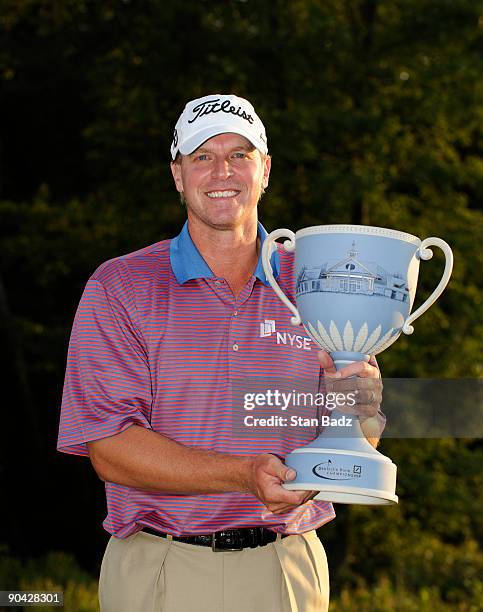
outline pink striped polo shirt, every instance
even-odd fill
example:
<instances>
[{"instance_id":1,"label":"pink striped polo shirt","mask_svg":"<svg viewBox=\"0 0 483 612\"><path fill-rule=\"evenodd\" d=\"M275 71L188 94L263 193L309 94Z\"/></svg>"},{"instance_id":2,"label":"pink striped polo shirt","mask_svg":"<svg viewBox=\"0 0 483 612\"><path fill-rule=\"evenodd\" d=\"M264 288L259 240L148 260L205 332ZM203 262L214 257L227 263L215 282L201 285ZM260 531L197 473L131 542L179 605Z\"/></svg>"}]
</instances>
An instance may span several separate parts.
<instances>
[{"instance_id":1,"label":"pink striped polo shirt","mask_svg":"<svg viewBox=\"0 0 483 612\"><path fill-rule=\"evenodd\" d=\"M320 369L316 355L317 349L302 327L295 329L290 322L291 315L268 284L260 259L254 273L236 299L224 279L214 276L192 241L186 223L180 235L106 262L99 267L88 281L75 316L69 347L60 422L58 451L87 456L86 442L117 434L134 424L148 428L188 446L239 455L271 452L283 457L301 444L300 431L296 435L281 428L272 428L265 436L254 436L248 427L246 433L234 433L232 382L243 378L289 376L318 380ZM252 494L237 492L216 494L186 495L152 492L113 483L105 483L108 513L103 525L109 533L123 539L145 526L176 535L208 534L219 530L249 526L264 526L281 533L301 533L318 527L335 517L332 503L311 501L287 513L262 518L263 504ZM272 255L272 267L282 289L294 300L293 255L280 250ZM307 427L306 442L314 438L315 430ZM267 234L259 223L259 237L264 240ZM289 336L293 341L279 341Z\"/></svg>"}]
</instances>

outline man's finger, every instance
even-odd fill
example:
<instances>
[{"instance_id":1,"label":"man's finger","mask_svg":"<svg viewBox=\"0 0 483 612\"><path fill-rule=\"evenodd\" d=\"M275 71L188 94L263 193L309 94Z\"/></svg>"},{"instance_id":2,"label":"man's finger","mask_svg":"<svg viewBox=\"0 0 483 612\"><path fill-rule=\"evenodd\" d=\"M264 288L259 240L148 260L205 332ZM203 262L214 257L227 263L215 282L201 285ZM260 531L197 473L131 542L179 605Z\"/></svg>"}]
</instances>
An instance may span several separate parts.
<instances>
[{"instance_id":1,"label":"man's finger","mask_svg":"<svg viewBox=\"0 0 483 612\"><path fill-rule=\"evenodd\" d=\"M379 406L382 400L382 395L381 390L376 388L370 389L357 389L354 393L355 397L355 401L357 405L375 406Z\"/></svg>"},{"instance_id":2,"label":"man's finger","mask_svg":"<svg viewBox=\"0 0 483 612\"><path fill-rule=\"evenodd\" d=\"M277 477L282 481L292 481L296 476L296 471L281 463L281 466L277 466L277 468L273 474Z\"/></svg>"},{"instance_id":3,"label":"man's finger","mask_svg":"<svg viewBox=\"0 0 483 612\"><path fill-rule=\"evenodd\" d=\"M303 503L307 503L306 502L311 500L314 499L319 492L320 491L312 491L308 492L304 499Z\"/></svg>"},{"instance_id":4,"label":"man's finger","mask_svg":"<svg viewBox=\"0 0 483 612\"><path fill-rule=\"evenodd\" d=\"M297 491L293 491L287 490L280 486L275 489L273 488L266 492L267 505L268 509L274 506L297 506L301 504L303 500L304 496L303 492Z\"/></svg>"},{"instance_id":5,"label":"man's finger","mask_svg":"<svg viewBox=\"0 0 483 612\"><path fill-rule=\"evenodd\" d=\"M320 491L297 491L300 495L299 499L297 504L291 504L275 502L267 504L267 510L262 513L262 518L266 518L270 514L279 514L290 511L314 498Z\"/></svg>"},{"instance_id":6,"label":"man's finger","mask_svg":"<svg viewBox=\"0 0 483 612\"><path fill-rule=\"evenodd\" d=\"M273 454L265 455L265 457L268 457L268 462L260 467L267 473L278 478L283 481L292 480L296 477L296 471L288 466L285 465L278 456Z\"/></svg>"},{"instance_id":7,"label":"man's finger","mask_svg":"<svg viewBox=\"0 0 483 612\"><path fill-rule=\"evenodd\" d=\"M357 361L347 365L338 372L342 378L346 378L350 376L356 376L364 378L379 378L380 376L379 369L376 367L366 362L362 361Z\"/></svg>"},{"instance_id":8,"label":"man's finger","mask_svg":"<svg viewBox=\"0 0 483 612\"><path fill-rule=\"evenodd\" d=\"M355 408L354 414L358 416L361 419L367 419L376 416L378 412L379 408L379 404L358 404Z\"/></svg>"},{"instance_id":9,"label":"man's finger","mask_svg":"<svg viewBox=\"0 0 483 612\"><path fill-rule=\"evenodd\" d=\"M361 420L360 424L363 433L366 438L370 438L377 439L381 436L381 425L379 420L375 415L366 419Z\"/></svg>"},{"instance_id":10,"label":"man's finger","mask_svg":"<svg viewBox=\"0 0 483 612\"><path fill-rule=\"evenodd\" d=\"M321 349L317 354L318 359L321 366L324 370L324 374L335 375L337 372L333 360L327 352Z\"/></svg>"}]
</instances>

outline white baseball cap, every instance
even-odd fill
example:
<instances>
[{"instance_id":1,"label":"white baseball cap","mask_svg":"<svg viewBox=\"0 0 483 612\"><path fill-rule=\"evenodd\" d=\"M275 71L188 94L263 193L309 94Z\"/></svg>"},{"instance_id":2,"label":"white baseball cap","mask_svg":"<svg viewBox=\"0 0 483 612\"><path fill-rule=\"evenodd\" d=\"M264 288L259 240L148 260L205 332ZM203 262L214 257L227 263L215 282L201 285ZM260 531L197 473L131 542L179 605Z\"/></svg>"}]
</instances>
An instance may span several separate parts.
<instances>
[{"instance_id":1,"label":"white baseball cap","mask_svg":"<svg viewBox=\"0 0 483 612\"><path fill-rule=\"evenodd\" d=\"M213 94L188 102L176 123L171 150L171 154L173 161L179 152L184 155L190 154L208 139L223 133L235 133L243 136L265 155L268 151L266 134L264 126L251 104L245 99L233 95Z\"/></svg>"}]
</instances>

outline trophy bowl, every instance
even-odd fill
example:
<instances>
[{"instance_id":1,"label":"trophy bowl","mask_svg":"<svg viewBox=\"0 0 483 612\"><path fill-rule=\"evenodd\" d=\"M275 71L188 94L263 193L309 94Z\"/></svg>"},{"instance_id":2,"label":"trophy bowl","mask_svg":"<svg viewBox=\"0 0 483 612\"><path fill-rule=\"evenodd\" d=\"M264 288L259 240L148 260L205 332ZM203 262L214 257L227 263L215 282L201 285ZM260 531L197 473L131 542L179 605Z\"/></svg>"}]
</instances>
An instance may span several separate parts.
<instances>
[{"instance_id":1,"label":"trophy bowl","mask_svg":"<svg viewBox=\"0 0 483 612\"><path fill-rule=\"evenodd\" d=\"M364 360L385 350L403 333L413 334L412 323L432 305L445 289L452 271L453 257L449 244L439 238L432 237L422 240L408 233L379 227L355 225L324 225L305 228L295 233L287 229L277 229L267 236L262 249L262 263L270 284L278 296L293 314L290 322L296 326L302 324L314 342L330 353L337 370L355 361ZM371 446L362 432L358 418L353 418L351 427L329 426L311 443L290 453L286 458L286 464L297 471L296 479L283 485L288 489L320 491L315 499L344 503L383 505L397 503L395 464ZM414 313L410 314L415 298L420 260L429 260L433 254L429 246L440 247L445 255L445 268L439 284L430 296ZM283 292L273 276L270 257L278 238L286 238L283 246L286 251L295 253L295 306ZM334 409L331 421L337 422L341 415Z\"/></svg>"}]
</instances>

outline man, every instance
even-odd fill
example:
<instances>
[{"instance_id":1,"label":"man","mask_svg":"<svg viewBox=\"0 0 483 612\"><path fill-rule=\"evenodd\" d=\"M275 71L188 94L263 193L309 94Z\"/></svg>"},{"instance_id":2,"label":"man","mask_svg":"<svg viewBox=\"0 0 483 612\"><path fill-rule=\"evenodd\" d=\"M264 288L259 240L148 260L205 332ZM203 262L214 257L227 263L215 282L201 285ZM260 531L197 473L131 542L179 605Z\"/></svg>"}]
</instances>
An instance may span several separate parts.
<instances>
[{"instance_id":1,"label":"man","mask_svg":"<svg viewBox=\"0 0 483 612\"><path fill-rule=\"evenodd\" d=\"M361 391L368 390L375 401L356 405L356 411L373 421L378 409L377 367L363 363L352 364L336 375L330 356L317 350L301 329L305 343L277 344L276 334L259 332L266 319L281 332L291 332L290 315L269 286L259 258L266 232L257 220L257 205L268 184L271 164L264 127L249 101L230 95L215 95L188 102L177 123L171 149L174 184L186 205L187 221L180 235L102 264L88 282L75 318L69 350L58 446L60 451L89 456L98 476L105 482L108 514L103 525L111 535L102 564L99 589L102 612L189 611L244 611L327 610L329 593L327 564L323 548L314 530L335 516L331 503L311 500L312 492L284 490L282 483L296 476L280 459L302 442L283 431L271 431L262 437L233 434L231 380L245 377L283 375L317 380L322 366L326 375L344 378L355 374ZM293 255L281 252L272 255L272 266L281 286L293 297Z\"/></svg>"}]
</instances>

